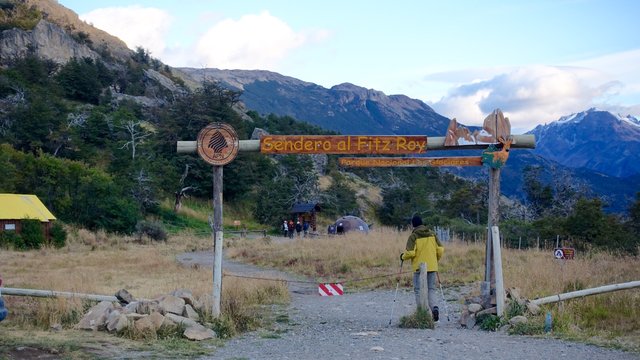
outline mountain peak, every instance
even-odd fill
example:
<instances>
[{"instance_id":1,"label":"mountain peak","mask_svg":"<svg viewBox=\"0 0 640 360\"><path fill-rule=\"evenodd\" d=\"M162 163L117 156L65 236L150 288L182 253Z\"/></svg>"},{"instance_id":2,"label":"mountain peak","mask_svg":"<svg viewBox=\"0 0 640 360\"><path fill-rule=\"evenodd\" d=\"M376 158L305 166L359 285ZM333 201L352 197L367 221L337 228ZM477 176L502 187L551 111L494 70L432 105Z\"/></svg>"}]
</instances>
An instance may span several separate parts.
<instances>
[{"instance_id":1,"label":"mountain peak","mask_svg":"<svg viewBox=\"0 0 640 360\"><path fill-rule=\"evenodd\" d=\"M537 144L535 153L570 167L583 167L617 177L624 177L640 173L640 120L630 115L624 116L596 108L592 108L585 111L565 116L547 125L540 125L530 132L536 136Z\"/></svg>"},{"instance_id":2,"label":"mountain peak","mask_svg":"<svg viewBox=\"0 0 640 360\"><path fill-rule=\"evenodd\" d=\"M547 125L560 125L574 123L572 124L577 124L582 122L586 118L592 119L590 118L598 117L600 121L609 120L616 120L623 123L637 127L640 127L640 121L635 117L631 115L623 116L620 114L616 114L609 111L604 110L593 107L583 112L575 113L561 117L557 120Z\"/></svg>"},{"instance_id":3,"label":"mountain peak","mask_svg":"<svg viewBox=\"0 0 640 360\"><path fill-rule=\"evenodd\" d=\"M362 98L367 98L382 99L388 96L381 91L371 89L367 89L363 87L355 85L349 82L345 82L334 86L329 89L335 91L343 91L351 93L356 95Z\"/></svg>"}]
</instances>

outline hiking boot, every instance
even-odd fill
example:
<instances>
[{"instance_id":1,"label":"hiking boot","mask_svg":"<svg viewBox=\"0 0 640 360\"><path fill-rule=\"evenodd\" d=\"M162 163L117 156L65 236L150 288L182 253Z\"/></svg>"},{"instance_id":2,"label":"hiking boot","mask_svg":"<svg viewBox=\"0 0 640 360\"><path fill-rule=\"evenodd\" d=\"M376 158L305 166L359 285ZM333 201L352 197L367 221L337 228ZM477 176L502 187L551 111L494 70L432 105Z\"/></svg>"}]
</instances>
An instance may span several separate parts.
<instances>
[{"instance_id":1,"label":"hiking boot","mask_svg":"<svg viewBox=\"0 0 640 360\"><path fill-rule=\"evenodd\" d=\"M433 308L432 315L434 322L438 322L439 320L439 310L437 306Z\"/></svg>"}]
</instances>

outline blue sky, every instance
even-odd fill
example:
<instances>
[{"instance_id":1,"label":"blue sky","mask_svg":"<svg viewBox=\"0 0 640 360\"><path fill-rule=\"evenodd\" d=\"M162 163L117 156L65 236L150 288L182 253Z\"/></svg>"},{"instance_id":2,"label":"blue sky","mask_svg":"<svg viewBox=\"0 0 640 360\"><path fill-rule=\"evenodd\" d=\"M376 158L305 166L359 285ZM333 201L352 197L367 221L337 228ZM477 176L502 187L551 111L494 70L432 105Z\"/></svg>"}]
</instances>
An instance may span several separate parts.
<instances>
[{"instance_id":1,"label":"blue sky","mask_svg":"<svg viewBox=\"0 0 640 360\"><path fill-rule=\"evenodd\" d=\"M501 108L510 119L515 133L527 131L538 124L552 122L561 116L595 107L626 115L640 116L640 1L630 0L480 1L359 1L277 1L273 0L213 1L58 0L61 4L78 13L82 19L123 39L130 47L141 46L151 51L153 56L172 66L269 70L327 87L346 82L390 94L402 94L424 101L441 114L469 125L478 125L494 108Z\"/></svg>"}]
</instances>

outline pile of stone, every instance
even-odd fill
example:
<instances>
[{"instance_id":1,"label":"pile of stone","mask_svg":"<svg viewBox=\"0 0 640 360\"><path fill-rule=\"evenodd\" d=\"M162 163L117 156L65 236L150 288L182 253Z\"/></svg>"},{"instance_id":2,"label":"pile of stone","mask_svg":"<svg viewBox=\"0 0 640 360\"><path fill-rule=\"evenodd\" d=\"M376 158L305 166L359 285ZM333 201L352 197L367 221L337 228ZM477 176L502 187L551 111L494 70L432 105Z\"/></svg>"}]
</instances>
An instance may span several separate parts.
<instances>
[{"instance_id":1,"label":"pile of stone","mask_svg":"<svg viewBox=\"0 0 640 360\"><path fill-rule=\"evenodd\" d=\"M485 308L482 304L482 298L477 297L465 300L460 318L460 325L464 328L471 329L477 324L477 319L486 314L497 315L497 310L495 306ZM539 314L541 310L539 306L533 303L529 300L521 296L519 288L510 288L506 290L506 298L508 302L510 301L515 302L523 308L527 309L527 313L534 316ZM510 323L506 326L513 326L519 323L525 323L529 320L526 316L520 315L508 319Z\"/></svg>"},{"instance_id":2,"label":"pile of stone","mask_svg":"<svg viewBox=\"0 0 640 360\"><path fill-rule=\"evenodd\" d=\"M171 293L152 300L137 300L127 291L123 289L116 293L117 302L103 301L92 307L74 328L79 329L97 331L106 331L116 333L131 330L145 335L154 334L160 329L180 326L184 329L183 336L191 340L203 340L216 337L216 333L209 327L203 326L198 312L203 310L207 303L206 299L195 300L190 290L176 290Z\"/></svg>"}]
</instances>

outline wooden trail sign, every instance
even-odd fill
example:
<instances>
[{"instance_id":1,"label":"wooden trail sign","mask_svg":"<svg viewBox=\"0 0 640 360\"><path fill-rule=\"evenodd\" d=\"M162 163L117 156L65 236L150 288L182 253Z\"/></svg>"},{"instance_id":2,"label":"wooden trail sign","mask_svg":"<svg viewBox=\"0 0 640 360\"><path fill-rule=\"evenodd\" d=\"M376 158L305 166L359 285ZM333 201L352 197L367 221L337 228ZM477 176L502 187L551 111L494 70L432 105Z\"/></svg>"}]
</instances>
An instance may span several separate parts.
<instances>
[{"instance_id":1,"label":"wooden trail sign","mask_svg":"<svg viewBox=\"0 0 640 360\"><path fill-rule=\"evenodd\" d=\"M221 123L214 123L205 127L199 132L197 140L197 152L205 161L212 165L219 166L225 165L234 160L237 155L239 148L239 139L235 131L230 125Z\"/></svg>"},{"instance_id":2,"label":"wooden trail sign","mask_svg":"<svg viewBox=\"0 0 640 360\"><path fill-rule=\"evenodd\" d=\"M479 156L468 156L464 157L347 157L339 158L339 165L346 167L429 167L452 166L482 166L482 158Z\"/></svg>"},{"instance_id":3,"label":"wooden trail sign","mask_svg":"<svg viewBox=\"0 0 640 360\"><path fill-rule=\"evenodd\" d=\"M349 136L297 135L263 135L260 139L260 152L267 154L375 154L386 155L409 154L422 154L426 152L427 148L427 136Z\"/></svg>"}]
</instances>

